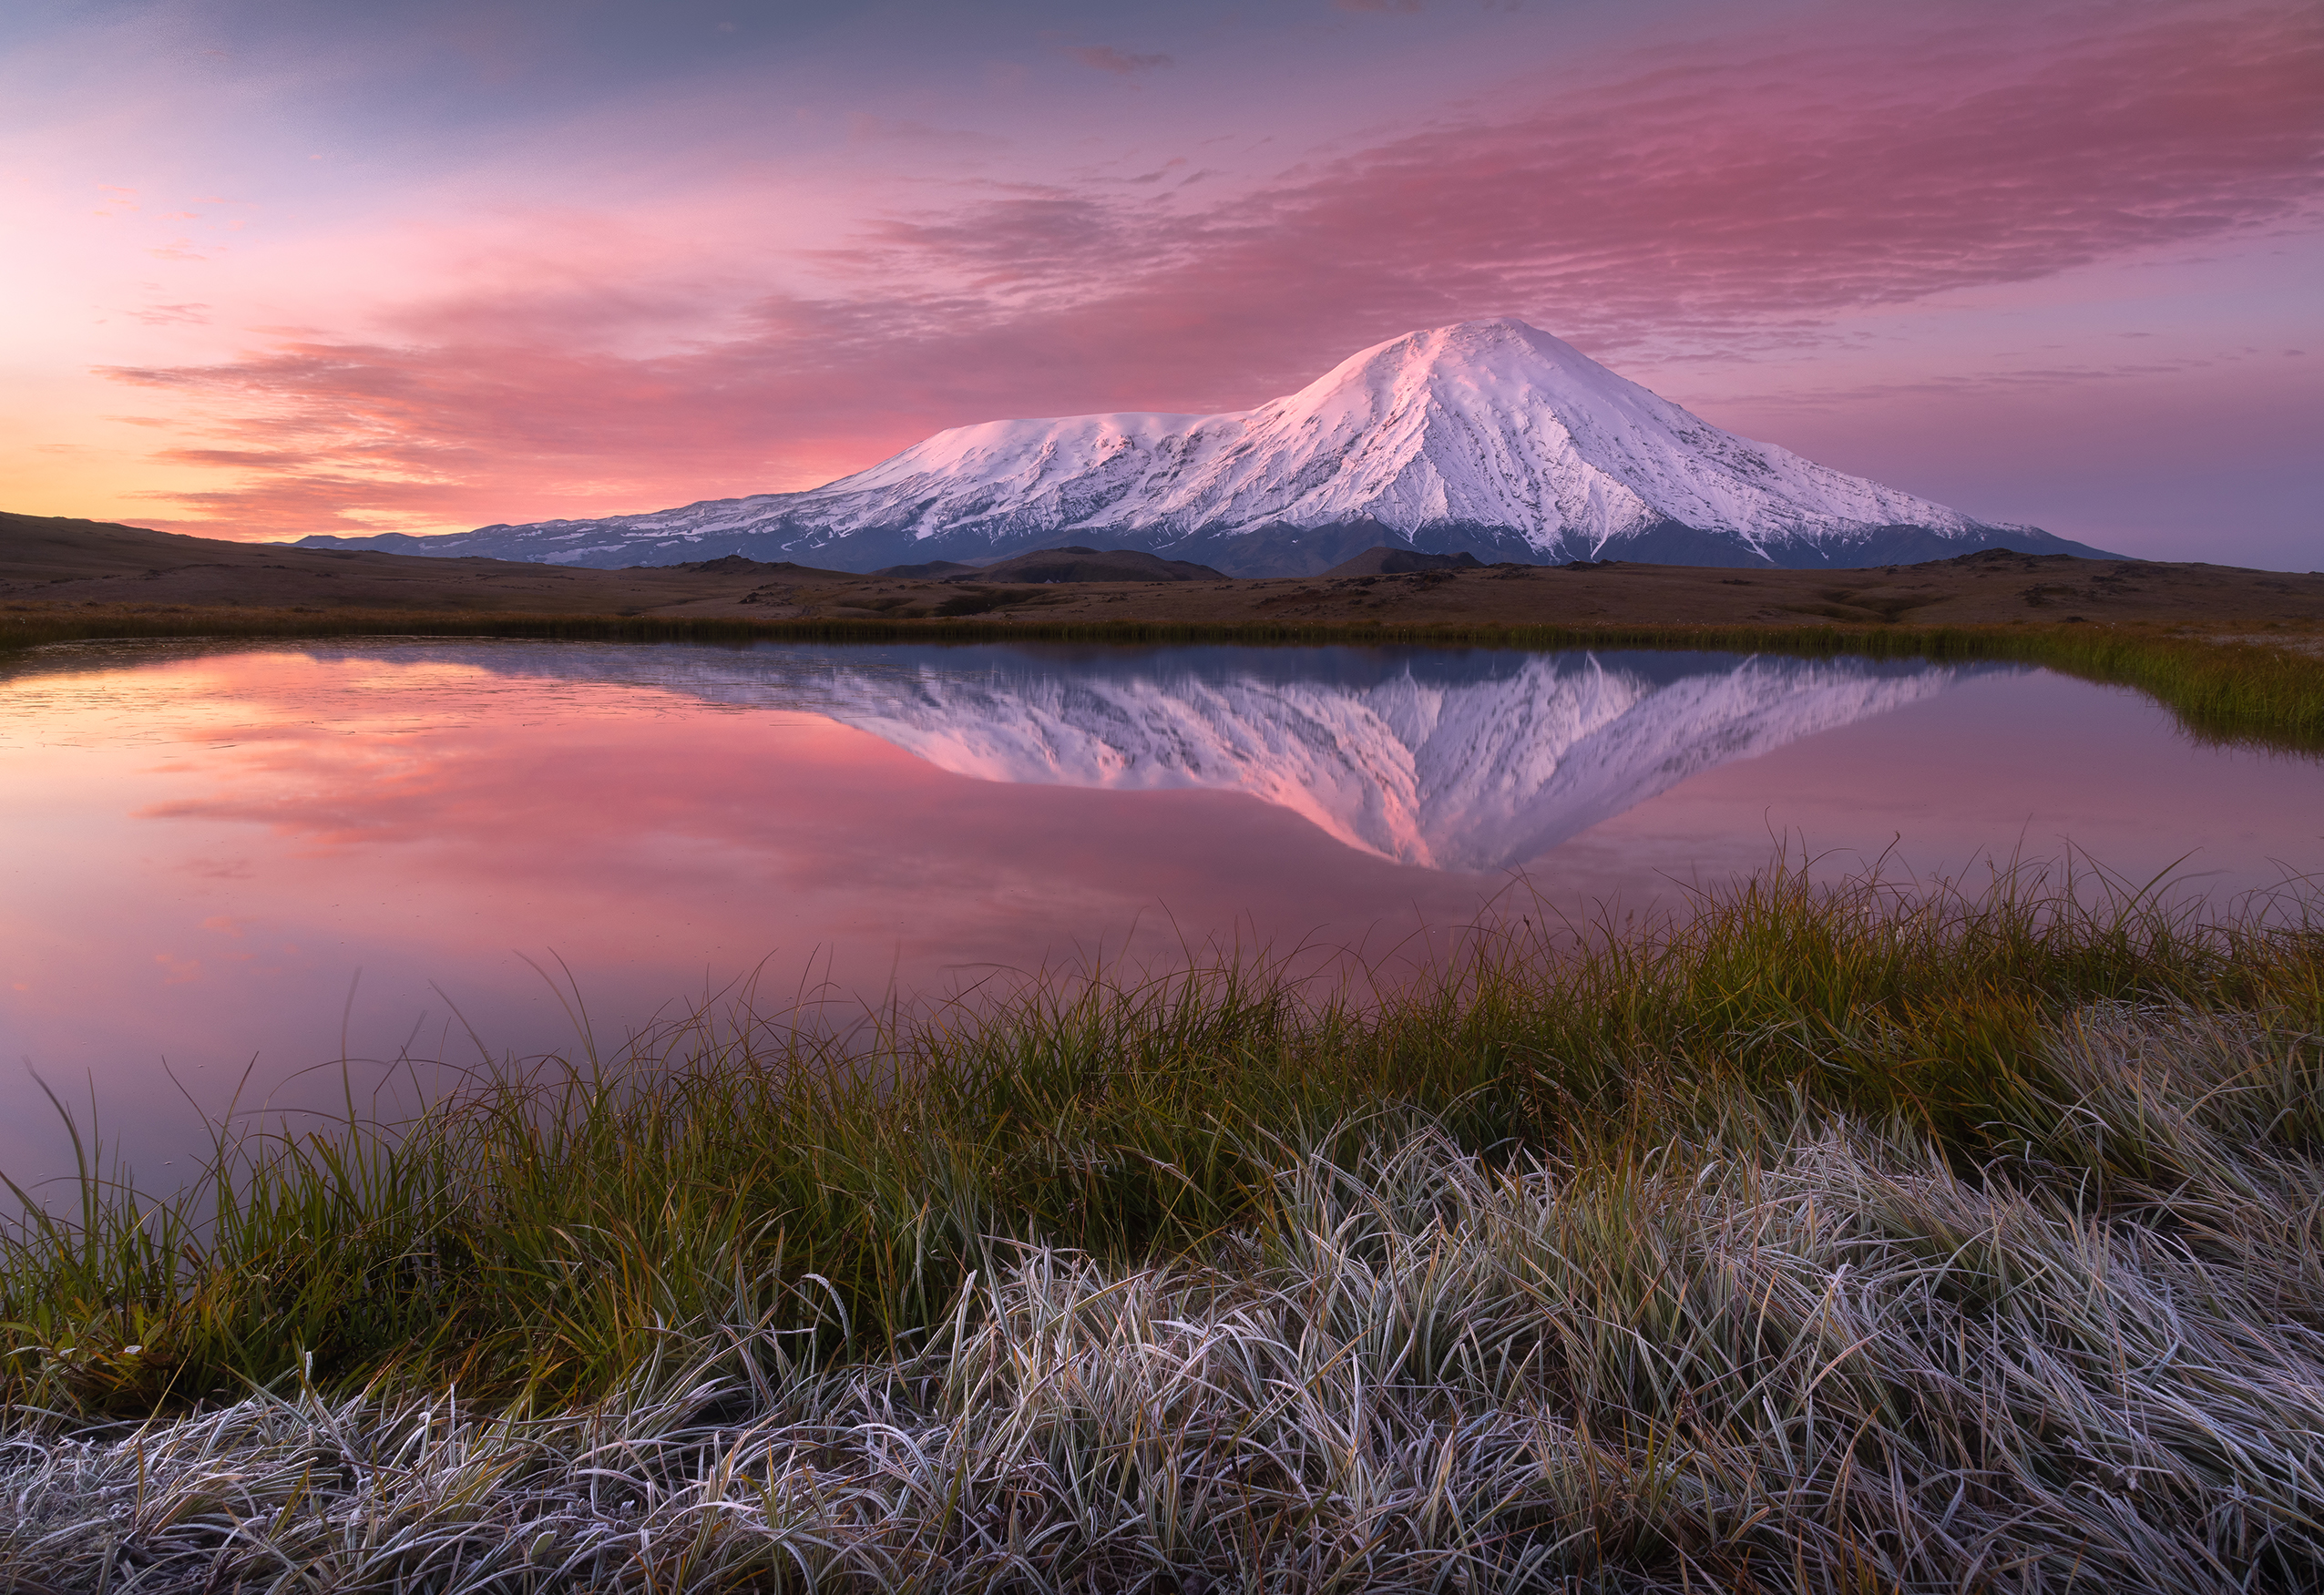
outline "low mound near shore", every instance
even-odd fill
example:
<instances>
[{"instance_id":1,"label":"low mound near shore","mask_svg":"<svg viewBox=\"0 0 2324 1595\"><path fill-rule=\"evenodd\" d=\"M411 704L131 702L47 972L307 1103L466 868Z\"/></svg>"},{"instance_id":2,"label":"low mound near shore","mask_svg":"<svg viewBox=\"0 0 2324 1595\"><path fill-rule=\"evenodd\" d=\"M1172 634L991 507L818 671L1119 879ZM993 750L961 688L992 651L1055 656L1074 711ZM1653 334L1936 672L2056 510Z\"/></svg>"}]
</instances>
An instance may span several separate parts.
<instances>
[{"instance_id":1,"label":"low mound near shore","mask_svg":"<svg viewBox=\"0 0 2324 1595\"><path fill-rule=\"evenodd\" d=\"M1069 546L1022 554L968 573L956 573L946 579L1020 583L1228 581L1224 574L1208 566L1162 558L1150 553L1127 549L1101 550L1086 547Z\"/></svg>"},{"instance_id":2,"label":"low mound near shore","mask_svg":"<svg viewBox=\"0 0 2324 1595\"><path fill-rule=\"evenodd\" d=\"M1469 553L1447 555L1423 553L1411 549L1382 546L1372 547L1321 573L1326 580L1438 570L1471 570L1486 568L1483 563Z\"/></svg>"}]
</instances>

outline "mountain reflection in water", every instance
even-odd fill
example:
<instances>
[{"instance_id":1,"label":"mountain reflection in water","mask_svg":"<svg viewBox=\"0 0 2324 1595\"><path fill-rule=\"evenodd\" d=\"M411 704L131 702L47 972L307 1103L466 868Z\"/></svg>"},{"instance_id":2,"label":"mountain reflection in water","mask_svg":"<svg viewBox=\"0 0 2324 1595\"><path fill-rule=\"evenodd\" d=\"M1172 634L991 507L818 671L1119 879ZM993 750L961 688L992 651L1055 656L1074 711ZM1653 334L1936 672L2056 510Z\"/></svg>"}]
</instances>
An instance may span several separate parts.
<instances>
[{"instance_id":1,"label":"mountain reflection in water","mask_svg":"<svg viewBox=\"0 0 2324 1595\"><path fill-rule=\"evenodd\" d=\"M1172 649L1167 653L1029 647L851 649L845 655L776 646L722 653L694 648L425 649L426 653L510 674L583 677L683 691L709 701L810 711L869 732L950 772L998 782L1121 790L1203 789L1244 792L1296 813L1344 844L1398 863L1445 870L1493 871L1518 864L1704 771L1933 696L1963 677L2012 667L1939 667L1923 662L1659 652L1526 653L1510 650Z\"/></svg>"},{"instance_id":2,"label":"mountain reflection in water","mask_svg":"<svg viewBox=\"0 0 2324 1595\"><path fill-rule=\"evenodd\" d=\"M255 1102L339 1101L335 1073L301 1074L321 1058L394 1059L534 1055L663 1022L692 1002L937 1003L1040 969L1158 970L1251 949L1396 969L1425 964L1497 915L1652 913L1766 865L1780 838L1827 877L1881 864L1910 879L1981 877L1985 859L2080 853L2137 883L2155 875L2231 898L2324 857L2324 763L2192 741L2151 699L2041 670L1710 655L1358 649L733 646L381 639L292 644L97 642L22 653L0 667L0 941L12 954L0 995L0 1168L66 1171L72 1154L25 1062L56 1083L88 1079L123 1146L154 1165L203 1142L197 1111Z\"/></svg>"}]
</instances>

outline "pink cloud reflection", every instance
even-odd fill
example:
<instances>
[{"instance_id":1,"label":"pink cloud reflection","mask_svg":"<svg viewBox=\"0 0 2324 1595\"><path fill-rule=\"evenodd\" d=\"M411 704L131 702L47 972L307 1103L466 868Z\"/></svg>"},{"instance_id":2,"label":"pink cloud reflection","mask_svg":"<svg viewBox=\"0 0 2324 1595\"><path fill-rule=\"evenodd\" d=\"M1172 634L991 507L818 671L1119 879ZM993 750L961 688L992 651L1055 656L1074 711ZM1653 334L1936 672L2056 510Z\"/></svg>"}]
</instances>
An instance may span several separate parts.
<instances>
[{"instance_id":1,"label":"pink cloud reflection","mask_svg":"<svg viewBox=\"0 0 2324 1595\"><path fill-rule=\"evenodd\" d=\"M1297 816L1234 794L1177 792L1108 795L954 776L865 732L799 712L735 714L658 690L602 686L575 705L558 689L426 664L260 654L212 656L171 668L184 692L226 707L210 723L173 732L171 756L100 805L131 831L116 852L121 872L204 876L220 850L240 850L249 868L192 906L188 925L239 940L298 929L319 942L399 941L408 925L442 971L516 947L660 976L671 990L699 976L707 956L730 977L772 955L785 976L836 946L854 985L937 983L955 966L1039 967L1083 949L1115 948L1142 918L1149 955L1177 946L1167 913L1203 927L1261 926L1265 939L1294 941L1321 922L1358 923L1425 898L1455 920L1475 905L1475 879L1415 871L1349 853ZM667 926L683 926L670 966L652 951Z\"/></svg>"}]
</instances>

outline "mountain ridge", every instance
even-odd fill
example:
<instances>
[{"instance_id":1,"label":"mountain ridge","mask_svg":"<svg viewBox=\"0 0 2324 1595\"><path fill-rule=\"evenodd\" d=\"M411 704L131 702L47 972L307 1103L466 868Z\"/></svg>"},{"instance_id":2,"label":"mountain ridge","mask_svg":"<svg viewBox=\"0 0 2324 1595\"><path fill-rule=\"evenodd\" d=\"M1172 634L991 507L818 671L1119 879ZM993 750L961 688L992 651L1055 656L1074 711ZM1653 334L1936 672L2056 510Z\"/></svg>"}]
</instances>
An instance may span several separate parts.
<instances>
[{"instance_id":1,"label":"mountain ridge","mask_svg":"<svg viewBox=\"0 0 2324 1595\"><path fill-rule=\"evenodd\" d=\"M1991 548L2110 557L2030 527L1990 522L1723 431L1513 317L1417 331L1359 352L1298 392L1244 411L1211 415L1131 413L986 422L945 430L866 469L811 490L704 501L651 514L488 527L443 537L307 537L301 545L613 567L738 554L866 569L939 558L991 560L1060 543L1109 543L1244 576L1315 574L1376 545L1539 564L1612 557L1654 563L1833 568L1912 562Z\"/></svg>"}]
</instances>

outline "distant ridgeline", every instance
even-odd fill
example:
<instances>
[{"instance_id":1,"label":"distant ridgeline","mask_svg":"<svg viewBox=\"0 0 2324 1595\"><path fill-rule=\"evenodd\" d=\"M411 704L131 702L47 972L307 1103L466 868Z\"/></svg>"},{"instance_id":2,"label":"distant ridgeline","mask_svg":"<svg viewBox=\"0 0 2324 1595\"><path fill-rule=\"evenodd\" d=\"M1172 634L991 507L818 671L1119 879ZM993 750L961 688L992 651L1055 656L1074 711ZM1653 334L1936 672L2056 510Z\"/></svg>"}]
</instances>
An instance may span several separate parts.
<instances>
[{"instance_id":1,"label":"distant ridgeline","mask_svg":"<svg viewBox=\"0 0 2324 1595\"><path fill-rule=\"evenodd\" d=\"M306 537L301 545L622 568L737 556L863 572L906 565L986 564L1067 544L1134 550L1238 577L1316 575L1377 547L1541 564L1586 559L1723 567L1844 567L1913 563L2002 547L2032 553L2113 557L2030 527L1994 524L1722 431L1520 322L1500 318L1414 332L1359 353L1301 392L1244 412L1206 416L1134 413L988 423L945 431L871 468L813 490L708 501L650 514L484 527L440 537Z\"/></svg>"}]
</instances>

